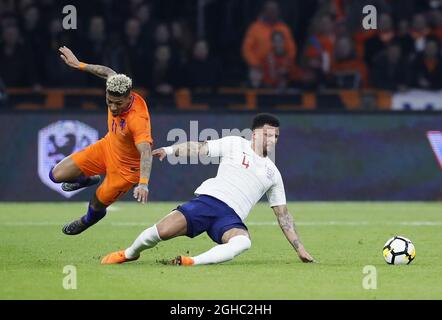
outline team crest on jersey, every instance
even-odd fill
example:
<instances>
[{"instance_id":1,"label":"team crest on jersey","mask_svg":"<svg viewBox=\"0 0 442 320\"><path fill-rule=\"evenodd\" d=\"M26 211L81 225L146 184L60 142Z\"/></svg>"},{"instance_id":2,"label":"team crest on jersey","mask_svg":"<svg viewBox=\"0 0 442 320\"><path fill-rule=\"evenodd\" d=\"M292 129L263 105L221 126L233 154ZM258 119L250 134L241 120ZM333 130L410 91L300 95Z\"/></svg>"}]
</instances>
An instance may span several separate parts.
<instances>
[{"instance_id":1,"label":"team crest on jersey","mask_svg":"<svg viewBox=\"0 0 442 320\"><path fill-rule=\"evenodd\" d=\"M127 128L127 123L125 119L120 119L119 124L120 130L120 134L124 136L126 135L125 130L126 126ZM113 119L111 128L113 133L117 133L117 129L118 127L117 123L115 119Z\"/></svg>"},{"instance_id":2,"label":"team crest on jersey","mask_svg":"<svg viewBox=\"0 0 442 320\"><path fill-rule=\"evenodd\" d=\"M120 131L123 136L127 135L126 134L125 131L126 125L126 121L125 119L121 119L120 122Z\"/></svg>"},{"instance_id":3,"label":"team crest on jersey","mask_svg":"<svg viewBox=\"0 0 442 320\"><path fill-rule=\"evenodd\" d=\"M123 132L126 126L126 121L125 119L121 119L120 122L120 127Z\"/></svg>"},{"instance_id":4,"label":"team crest on jersey","mask_svg":"<svg viewBox=\"0 0 442 320\"><path fill-rule=\"evenodd\" d=\"M73 153L83 149L98 140L98 131L95 129L79 121L74 121L62 120L51 124L39 131L38 140L38 173L41 180L45 185L67 198L71 197L75 194L81 191L65 192L61 189L61 184L54 184L49 178L49 171L63 159Z\"/></svg>"}]
</instances>

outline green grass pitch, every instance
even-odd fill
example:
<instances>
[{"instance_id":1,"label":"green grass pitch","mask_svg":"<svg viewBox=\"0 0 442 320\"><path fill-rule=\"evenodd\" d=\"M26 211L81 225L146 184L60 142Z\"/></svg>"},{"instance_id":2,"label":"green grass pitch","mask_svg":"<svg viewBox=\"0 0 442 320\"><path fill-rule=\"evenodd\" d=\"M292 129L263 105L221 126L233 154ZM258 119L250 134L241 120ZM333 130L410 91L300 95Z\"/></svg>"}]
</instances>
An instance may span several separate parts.
<instances>
[{"instance_id":1,"label":"green grass pitch","mask_svg":"<svg viewBox=\"0 0 442 320\"><path fill-rule=\"evenodd\" d=\"M289 204L290 212L294 215L298 231L307 250L319 261L315 264L302 264L282 233L270 208L264 203L257 205L246 220L252 237L252 248L232 261L217 265L186 267L162 265L157 260L172 258L179 254L195 255L207 250L214 245L205 233L194 239L183 237L160 243L156 248L144 252L138 261L122 265L100 266L100 259L109 252L127 247L143 229L151 225L175 207L178 203L150 203L144 206L137 203L117 203L105 219L81 235L69 237L61 233L61 225L85 213L86 203L72 202L68 203L0 203L0 299L259 299L442 299L442 207L441 203L395 202L299 202ZM382 248L386 240L394 235L402 235L412 239L416 248L416 258L409 266L390 266L383 261ZM63 289L63 268L68 265L76 266L77 290ZM363 289L363 267L370 264L376 268L377 289Z\"/></svg>"}]
</instances>

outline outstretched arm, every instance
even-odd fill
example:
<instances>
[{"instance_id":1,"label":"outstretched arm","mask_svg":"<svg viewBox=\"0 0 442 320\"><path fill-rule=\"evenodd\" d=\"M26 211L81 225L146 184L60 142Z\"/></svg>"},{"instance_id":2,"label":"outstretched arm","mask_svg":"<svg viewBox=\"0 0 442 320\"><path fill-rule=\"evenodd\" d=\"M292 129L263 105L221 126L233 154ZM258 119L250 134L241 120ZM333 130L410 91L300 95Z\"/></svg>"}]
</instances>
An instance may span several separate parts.
<instances>
[{"instance_id":1,"label":"outstretched arm","mask_svg":"<svg viewBox=\"0 0 442 320\"><path fill-rule=\"evenodd\" d=\"M134 190L134 196L140 203L141 201L144 205L147 201L148 195L148 183L150 176L152 164L152 156L151 145L147 142L143 142L136 145L137 148L140 154L140 178L138 186Z\"/></svg>"},{"instance_id":2,"label":"outstretched arm","mask_svg":"<svg viewBox=\"0 0 442 320\"><path fill-rule=\"evenodd\" d=\"M169 147L165 147L157 149L152 152L152 155L159 157L160 162L168 155L183 156L183 157L188 156L188 157L200 155L208 155L208 149L207 142L198 142L190 141L181 144L173 145Z\"/></svg>"},{"instance_id":3,"label":"outstretched arm","mask_svg":"<svg viewBox=\"0 0 442 320\"><path fill-rule=\"evenodd\" d=\"M295 228L295 226L292 215L289 213L286 205L276 206L272 207L277 218L280 226L283 232L287 239L296 251L301 261L306 262L314 262L313 257L305 250L303 245L300 240Z\"/></svg>"},{"instance_id":4,"label":"outstretched arm","mask_svg":"<svg viewBox=\"0 0 442 320\"><path fill-rule=\"evenodd\" d=\"M64 46L59 48L60 56L67 65L71 67L91 73L99 77L106 79L110 76L116 74L116 72L107 66L87 64L79 61L70 49Z\"/></svg>"}]
</instances>

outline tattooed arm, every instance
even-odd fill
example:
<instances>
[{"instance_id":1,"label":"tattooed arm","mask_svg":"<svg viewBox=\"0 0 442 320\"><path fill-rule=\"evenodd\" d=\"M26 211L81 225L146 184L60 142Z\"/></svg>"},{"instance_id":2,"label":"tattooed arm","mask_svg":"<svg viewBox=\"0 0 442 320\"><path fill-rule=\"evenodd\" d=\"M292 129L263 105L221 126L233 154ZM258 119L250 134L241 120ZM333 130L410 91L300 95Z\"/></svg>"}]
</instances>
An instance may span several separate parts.
<instances>
[{"instance_id":1,"label":"tattooed arm","mask_svg":"<svg viewBox=\"0 0 442 320\"><path fill-rule=\"evenodd\" d=\"M168 154L173 154L179 157L186 157L184 156L191 157L201 155L208 155L208 147L207 142L198 142L191 141L180 144L174 145L169 147L156 149L151 154L158 157L161 162ZM166 149L170 147L172 149Z\"/></svg>"},{"instance_id":2,"label":"tattooed arm","mask_svg":"<svg viewBox=\"0 0 442 320\"><path fill-rule=\"evenodd\" d=\"M292 215L289 213L286 205L276 206L272 207L277 218L280 227L287 239L296 251L300 259L304 262L314 262L314 260L309 253L305 250L303 245L300 240L295 228L295 226Z\"/></svg>"},{"instance_id":3,"label":"tattooed arm","mask_svg":"<svg viewBox=\"0 0 442 320\"><path fill-rule=\"evenodd\" d=\"M86 64L84 67L84 71L86 71L95 75L102 78L106 79L110 76L116 74L116 72L110 68L105 66L99 65Z\"/></svg>"},{"instance_id":4,"label":"tattooed arm","mask_svg":"<svg viewBox=\"0 0 442 320\"><path fill-rule=\"evenodd\" d=\"M147 202L148 194L148 183L150 176L152 164L152 155L151 146L148 142L143 142L136 145L137 148L140 154L140 182L136 188L135 186L134 192L134 196L138 201L143 203L143 204Z\"/></svg>"},{"instance_id":5,"label":"tattooed arm","mask_svg":"<svg viewBox=\"0 0 442 320\"><path fill-rule=\"evenodd\" d=\"M64 46L59 48L60 53L60 57L64 60L65 63L71 67L89 72L99 77L106 79L110 76L116 74L116 72L110 68L100 65L87 64L80 62L69 48Z\"/></svg>"}]
</instances>

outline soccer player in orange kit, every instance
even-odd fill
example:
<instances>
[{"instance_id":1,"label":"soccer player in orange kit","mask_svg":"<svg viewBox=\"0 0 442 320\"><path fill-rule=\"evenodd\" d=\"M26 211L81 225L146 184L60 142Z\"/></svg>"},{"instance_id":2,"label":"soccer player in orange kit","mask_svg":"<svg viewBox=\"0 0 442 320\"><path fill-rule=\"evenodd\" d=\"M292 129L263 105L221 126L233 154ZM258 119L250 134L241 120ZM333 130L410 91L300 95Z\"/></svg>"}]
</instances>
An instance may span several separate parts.
<instances>
[{"instance_id":1,"label":"soccer player in orange kit","mask_svg":"<svg viewBox=\"0 0 442 320\"><path fill-rule=\"evenodd\" d=\"M104 138L80 151L65 158L52 169L49 174L52 181L56 183L62 183L62 189L66 191L72 191L100 183L100 174L105 174L105 178L102 184L98 187L94 196L90 202L87 213L79 219L65 225L62 230L65 235L77 235L96 223L106 215L106 208L135 186L134 191L134 196L139 202L146 203L148 196L148 184L152 163L152 157L151 146L153 142L151 135L150 117L147 105L141 96L132 91L132 80L124 74L118 74L106 66L87 64L79 61L68 47L60 47L60 56L68 66L85 71L106 79L106 101L108 108L108 132Z\"/></svg>"}]
</instances>

